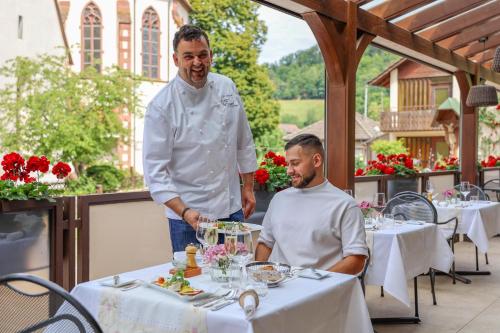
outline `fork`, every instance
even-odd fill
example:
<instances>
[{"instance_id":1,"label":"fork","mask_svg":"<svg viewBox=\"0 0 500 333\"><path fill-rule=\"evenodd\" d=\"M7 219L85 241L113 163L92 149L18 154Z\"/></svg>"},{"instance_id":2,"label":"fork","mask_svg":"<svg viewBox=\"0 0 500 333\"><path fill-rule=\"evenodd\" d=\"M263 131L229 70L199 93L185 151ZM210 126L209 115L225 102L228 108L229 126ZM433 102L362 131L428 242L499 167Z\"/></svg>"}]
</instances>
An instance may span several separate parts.
<instances>
[{"instance_id":1,"label":"fork","mask_svg":"<svg viewBox=\"0 0 500 333\"><path fill-rule=\"evenodd\" d=\"M233 290L232 290L225 296L213 302L211 302L202 306L202 307L209 308L215 307L227 301L235 299L237 295L237 290L235 289Z\"/></svg>"}]
</instances>

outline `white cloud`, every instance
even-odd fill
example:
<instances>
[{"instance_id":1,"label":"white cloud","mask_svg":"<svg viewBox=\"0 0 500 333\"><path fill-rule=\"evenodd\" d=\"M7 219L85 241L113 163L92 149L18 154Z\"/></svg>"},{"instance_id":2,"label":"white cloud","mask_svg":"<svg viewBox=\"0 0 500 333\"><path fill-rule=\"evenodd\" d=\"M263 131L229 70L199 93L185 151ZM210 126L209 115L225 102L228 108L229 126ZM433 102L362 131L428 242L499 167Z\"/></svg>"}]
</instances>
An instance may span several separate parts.
<instances>
[{"instance_id":1,"label":"white cloud","mask_svg":"<svg viewBox=\"0 0 500 333\"><path fill-rule=\"evenodd\" d=\"M258 11L260 20L264 20L268 28L267 40L262 49L259 59L259 63L269 63L278 61L282 57L298 50L306 49L316 44L315 38L306 23L302 20L262 5Z\"/></svg>"}]
</instances>

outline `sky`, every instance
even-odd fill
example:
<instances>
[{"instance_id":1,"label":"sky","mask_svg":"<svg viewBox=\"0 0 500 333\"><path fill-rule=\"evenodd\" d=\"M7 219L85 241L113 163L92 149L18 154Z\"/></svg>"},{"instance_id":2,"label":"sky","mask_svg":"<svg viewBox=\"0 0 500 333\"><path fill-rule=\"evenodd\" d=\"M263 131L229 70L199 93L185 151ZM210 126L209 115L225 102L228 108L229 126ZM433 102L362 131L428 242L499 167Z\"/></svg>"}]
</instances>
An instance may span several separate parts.
<instances>
[{"instance_id":1,"label":"sky","mask_svg":"<svg viewBox=\"0 0 500 333\"><path fill-rule=\"evenodd\" d=\"M314 37L308 26L304 21L262 5L259 9L259 18L265 22L268 28L267 40L262 49L259 59L259 64L277 62L280 58L296 51L306 49L316 44Z\"/></svg>"}]
</instances>

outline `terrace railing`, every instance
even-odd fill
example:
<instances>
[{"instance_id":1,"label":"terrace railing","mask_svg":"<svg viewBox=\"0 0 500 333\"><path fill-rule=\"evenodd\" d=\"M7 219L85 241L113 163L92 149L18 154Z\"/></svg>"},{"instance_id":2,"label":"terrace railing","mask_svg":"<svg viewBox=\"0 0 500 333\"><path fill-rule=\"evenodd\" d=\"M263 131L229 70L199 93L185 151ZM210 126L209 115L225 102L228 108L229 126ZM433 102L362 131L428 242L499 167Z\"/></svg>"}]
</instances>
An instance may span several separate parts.
<instances>
[{"instance_id":1,"label":"terrace railing","mask_svg":"<svg viewBox=\"0 0 500 333\"><path fill-rule=\"evenodd\" d=\"M386 132L413 131L434 131L443 129L441 125L436 126L432 126L432 123L436 110L416 110L414 111L385 112L381 113L380 123L381 131Z\"/></svg>"}]
</instances>

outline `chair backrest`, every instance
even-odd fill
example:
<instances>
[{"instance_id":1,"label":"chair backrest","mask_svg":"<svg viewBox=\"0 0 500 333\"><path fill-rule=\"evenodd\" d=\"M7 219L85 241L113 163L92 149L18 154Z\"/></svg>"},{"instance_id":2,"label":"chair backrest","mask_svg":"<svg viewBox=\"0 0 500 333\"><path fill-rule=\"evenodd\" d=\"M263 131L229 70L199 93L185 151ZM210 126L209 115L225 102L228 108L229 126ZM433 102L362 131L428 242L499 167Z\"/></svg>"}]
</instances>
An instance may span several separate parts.
<instances>
[{"instance_id":1,"label":"chair backrest","mask_svg":"<svg viewBox=\"0 0 500 333\"><path fill-rule=\"evenodd\" d=\"M365 278L368 267L370 263L371 257L371 253L369 247L368 250L368 255L365 261L364 266L362 270L358 275L358 279L360 280L363 293L364 295L365 291Z\"/></svg>"},{"instance_id":2,"label":"chair backrest","mask_svg":"<svg viewBox=\"0 0 500 333\"><path fill-rule=\"evenodd\" d=\"M491 194L495 195L493 197L497 196L497 201L500 201L500 179L496 178L498 179L492 179L484 183L483 188L482 188L485 193L488 191L490 191L490 195Z\"/></svg>"},{"instance_id":3,"label":"chair backrest","mask_svg":"<svg viewBox=\"0 0 500 333\"><path fill-rule=\"evenodd\" d=\"M478 196L478 199L481 200L489 200L489 196L479 187L473 184L470 184L470 191L467 196L466 200L470 199L471 196ZM454 188L457 193L460 193L460 185L456 185Z\"/></svg>"},{"instance_id":4,"label":"chair backrest","mask_svg":"<svg viewBox=\"0 0 500 333\"><path fill-rule=\"evenodd\" d=\"M24 274L11 274L0 278L0 332L38 332L71 333L75 332L82 333L101 333L102 331L96 321L80 303L60 286L35 276Z\"/></svg>"},{"instance_id":5,"label":"chair backrest","mask_svg":"<svg viewBox=\"0 0 500 333\"><path fill-rule=\"evenodd\" d=\"M411 220L424 221L427 223L437 223L437 211L431 202L423 196L414 192L407 191L398 193L395 197L388 201L383 213L389 213L398 216L402 216L404 220Z\"/></svg>"}]
</instances>

